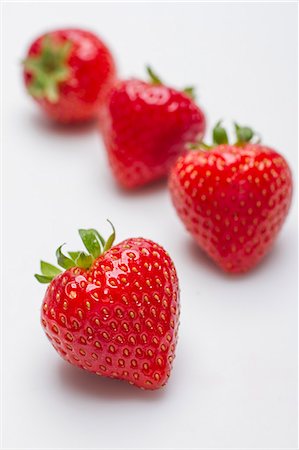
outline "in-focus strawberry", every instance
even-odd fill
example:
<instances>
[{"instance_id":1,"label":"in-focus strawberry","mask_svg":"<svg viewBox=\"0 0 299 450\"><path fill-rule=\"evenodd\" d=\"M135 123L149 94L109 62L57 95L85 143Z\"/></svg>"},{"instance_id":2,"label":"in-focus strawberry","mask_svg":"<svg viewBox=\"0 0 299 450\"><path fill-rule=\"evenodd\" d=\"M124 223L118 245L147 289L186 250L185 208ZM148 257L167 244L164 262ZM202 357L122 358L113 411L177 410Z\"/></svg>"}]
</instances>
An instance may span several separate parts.
<instances>
[{"instance_id":1,"label":"in-focus strawberry","mask_svg":"<svg viewBox=\"0 0 299 450\"><path fill-rule=\"evenodd\" d=\"M45 34L36 39L29 48L27 56L24 62L24 80L29 93L37 102L46 114L57 121L69 123L88 120L97 116L105 100L108 91L116 76L115 64L111 53L102 40L92 33L82 29L60 29Z\"/></svg>"},{"instance_id":2,"label":"in-focus strawberry","mask_svg":"<svg viewBox=\"0 0 299 450\"><path fill-rule=\"evenodd\" d=\"M178 159L170 174L169 186L173 203L181 219L200 247L224 270L232 273L245 272L254 267L271 248L284 221L290 207L292 192L292 181L290 169L284 158L274 150L259 143L254 143L255 136L251 128L235 125L237 140L233 145L229 145L226 131L219 122L213 130L214 142L213 146L199 145Z\"/></svg>"},{"instance_id":3,"label":"in-focus strawberry","mask_svg":"<svg viewBox=\"0 0 299 450\"><path fill-rule=\"evenodd\" d=\"M166 383L170 374L176 346L179 315L179 291L177 274L172 260L163 248L150 240L139 238L130 238L113 247L115 232L105 241L95 229L82 230L78 231L88 252L69 252L69 256L64 256L60 246L56 252L58 263L65 271L41 261L41 275L34 275L41 283L50 283L43 300L41 320L45 333L60 356L72 364L99 375L122 379L144 389L158 389Z\"/></svg>"},{"instance_id":4,"label":"in-focus strawberry","mask_svg":"<svg viewBox=\"0 0 299 450\"><path fill-rule=\"evenodd\" d=\"M106 146L111 167L116 179L123 188L134 188L166 176L174 160L184 149L185 143L196 140L201 141L205 131L205 116L192 97L192 89L188 88L183 91L178 91L163 84L157 76L148 68L151 81L147 83L136 79L131 79L118 82L112 89L109 96L107 112L102 121L102 130L104 142Z\"/></svg>"}]
</instances>

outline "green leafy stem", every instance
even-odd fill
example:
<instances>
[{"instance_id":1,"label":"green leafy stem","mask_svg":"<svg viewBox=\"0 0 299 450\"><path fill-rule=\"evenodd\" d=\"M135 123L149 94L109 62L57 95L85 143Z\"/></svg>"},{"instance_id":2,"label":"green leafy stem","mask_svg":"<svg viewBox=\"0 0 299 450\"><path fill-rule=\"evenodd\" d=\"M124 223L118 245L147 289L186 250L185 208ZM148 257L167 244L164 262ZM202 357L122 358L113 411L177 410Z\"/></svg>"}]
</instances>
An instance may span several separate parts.
<instances>
[{"instance_id":1,"label":"green leafy stem","mask_svg":"<svg viewBox=\"0 0 299 450\"><path fill-rule=\"evenodd\" d=\"M56 256L58 265L65 270L75 267L79 267L86 270L90 268L96 258L97 258L112 247L115 239L115 229L112 223L107 219L112 228L112 232L106 241L104 239L96 229L79 229L78 231L82 241L88 253L81 251L69 251L67 257L62 251L63 243L56 251ZM41 283L50 283L58 274L63 273L61 269L51 264L41 260L40 265L41 274L34 274L35 278Z\"/></svg>"},{"instance_id":2,"label":"green leafy stem","mask_svg":"<svg viewBox=\"0 0 299 450\"><path fill-rule=\"evenodd\" d=\"M161 79L154 71L150 66L146 66L146 70L151 84L159 85L163 84L162 80ZM196 95L195 92L195 88L192 86L188 86L184 88L183 88L182 92L189 97L194 100L195 100Z\"/></svg>"},{"instance_id":3,"label":"green leafy stem","mask_svg":"<svg viewBox=\"0 0 299 450\"><path fill-rule=\"evenodd\" d=\"M72 47L72 43L70 41L56 42L50 35L46 35L42 38L40 51L38 55L29 56L22 62L27 72L31 74L32 78L28 86L28 90L31 95L36 98L45 98L51 103L57 103L59 100L59 84L67 80L70 75L70 69L68 63L68 61Z\"/></svg>"},{"instance_id":4,"label":"green leafy stem","mask_svg":"<svg viewBox=\"0 0 299 450\"><path fill-rule=\"evenodd\" d=\"M229 144L228 135L226 129L222 125L222 120L219 120L213 129L212 135L213 139L213 144L209 145L203 142L196 143L192 143L189 145L189 149L194 150L199 150L197 149L205 150L209 150L213 148L218 145ZM251 128L247 126L241 126L234 122L234 129L236 137L236 141L232 145L242 146L247 143L256 143L256 144L260 142L260 138L256 132Z\"/></svg>"}]
</instances>

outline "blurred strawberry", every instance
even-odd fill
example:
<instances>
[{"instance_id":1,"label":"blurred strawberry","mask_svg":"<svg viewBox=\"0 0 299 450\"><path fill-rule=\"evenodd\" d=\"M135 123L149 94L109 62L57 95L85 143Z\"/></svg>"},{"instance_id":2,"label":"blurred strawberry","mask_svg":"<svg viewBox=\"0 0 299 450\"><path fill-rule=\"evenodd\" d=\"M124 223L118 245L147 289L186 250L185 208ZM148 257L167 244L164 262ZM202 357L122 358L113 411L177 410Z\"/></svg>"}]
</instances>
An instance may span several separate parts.
<instances>
[{"instance_id":1,"label":"blurred strawberry","mask_svg":"<svg viewBox=\"0 0 299 450\"><path fill-rule=\"evenodd\" d=\"M116 70L113 58L108 48L97 36L88 31L77 29L62 29L50 32L37 38L30 47L24 63L24 78L28 92L48 116L59 122L71 123L88 120L97 116L109 89L116 76Z\"/></svg>"},{"instance_id":2,"label":"blurred strawberry","mask_svg":"<svg viewBox=\"0 0 299 450\"><path fill-rule=\"evenodd\" d=\"M205 116L193 99L193 91L190 87L182 91L178 91L163 84L159 78L148 68L150 79L149 83L134 79L120 81L112 88L108 102L108 112L102 121L102 129L104 141L106 146L111 167L116 179L120 185L126 188L135 188L160 178L167 176L169 170L176 157L183 152L187 142L202 139L205 131Z\"/></svg>"}]
</instances>

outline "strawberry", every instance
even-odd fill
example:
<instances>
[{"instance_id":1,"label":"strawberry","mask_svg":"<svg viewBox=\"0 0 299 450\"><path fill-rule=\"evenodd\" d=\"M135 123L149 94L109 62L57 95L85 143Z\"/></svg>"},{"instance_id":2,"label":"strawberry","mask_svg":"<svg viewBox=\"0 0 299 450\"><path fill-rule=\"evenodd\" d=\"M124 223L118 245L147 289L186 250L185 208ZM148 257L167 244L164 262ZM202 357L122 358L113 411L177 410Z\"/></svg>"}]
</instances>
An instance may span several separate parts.
<instances>
[{"instance_id":1,"label":"strawberry","mask_svg":"<svg viewBox=\"0 0 299 450\"><path fill-rule=\"evenodd\" d=\"M170 374L176 346L179 315L179 295L178 280L173 262L165 250L160 246L149 240L141 238L128 239L112 247L115 236L114 227L113 232L106 242L95 229L78 231L88 252L69 252L69 256L64 256L60 246L56 252L58 263L65 271L42 261L41 266L42 275L35 275L39 282L50 283L44 298L41 317L42 325L47 336L58 353L67 361L74 365L99 375L126 380L139 387L147 389L157 389L165 385Z\"/></svg>"},{"instance_id":2,"label":"strawberry","mask_svg":"<svg viewBox=\"0 0 299 450\"><path fill-rule=\"evenodd\" d=\"M205 117L203 113L191 97L192 88L187 88L181 92L164 85L156 75L148 68L151 82L147 83L136 79L131 79L117 82L110 92L107 108L107 113L102 123L102 133L111 167L116 179L123 188L134 188L166 176L174 160L182 151L186 142L202 139L205 129Z\"/></svg>"},{"instance_id":3,"label":"strawberry","mask_svg":"<svg viewBox=\"0 0 299 450\"><path fill-rule=\"evenodd\" d=\"M116 75L115 63L109 50L103 42L95 35L87 31L78 29L62 29L50 32L37 38L30 47L24 63L24 80L29 93L47 115L59 122L69 123L88 120L98 115L99 110L102 106L108 90Z\"/></svg>"},{"instance_id":4,"label":"strawberry","mask_svg":"<svg viewBox=\"0 0 299 450\"><path fill-rule=\"evenodd\" d=\"M292 192L292 183L291 172L285 159L276 151L257 142L251 128L235 125L237 140L233 145L229 145L226 131L219 122L213 130L214 143L211 147L204 145L196 146L178 159L170 174L169 186L173 203L181 219L200 247L224 270L232 273L245 272L254 267L271 248L284 221L290 207Z\"/></svg>"}]
</instances>

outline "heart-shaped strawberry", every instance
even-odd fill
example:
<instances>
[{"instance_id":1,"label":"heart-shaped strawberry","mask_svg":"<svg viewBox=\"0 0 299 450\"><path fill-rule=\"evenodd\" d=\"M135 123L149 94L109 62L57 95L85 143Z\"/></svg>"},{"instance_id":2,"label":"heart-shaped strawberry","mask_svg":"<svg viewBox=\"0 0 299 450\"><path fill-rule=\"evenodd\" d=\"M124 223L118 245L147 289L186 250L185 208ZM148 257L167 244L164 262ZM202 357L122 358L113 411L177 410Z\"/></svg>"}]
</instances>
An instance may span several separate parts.
<instances>
[{"instance_id":1,"label":"heart-shaped strawberry","mask_svg":"<svg viewBox=\"0 0 299 450\"><path fill-rule=\"evenodd\" d=\"M166 176L174 160L184 149L185 143L203 139L205 128L205 117L201 109L197 106L192 97L192 89L188 88L181 92L164 85L152 71L148 70L152 82L148 83L135 79L120 81L112 88L106 114L101 120L102 132L112 170L119 184L126 188L132 188L143 185L152 181Z\"/></svg>"},{"instance_id":2,"label":"heart-shaped strawberry","mask_svg":"<svg viewBox=\"0 0 299 450\"><path fill-rule=\"evenodd\" d=\"M42 324L47 336L58 353L67 361L74 365L99 375L122 379L145 389L158 389L167 382L175 355L179 315L179 292L177 274L172 260L162 247L149 240L141 238L132 238L112 247L115 235L114 228L112 234L106 242L96 230L78 230L88 253L80 252L69 252L69 257L62 254L61 247L57 250L58 265L67 270L63 271L47 263L41 262L42 275L35 276L41 282L50 284L46 292L42 307Z\"/></svg>"},{"instance_id":3,"label":"heart-shaped strawberry","mask_svg":"<svg viewBox=\"0 0 299 450\"><path fill-rule=\"evenodd\" d=\"M219 122L214 129L214 146L198 145L178 159L171 172L169 185L173 203L181 219L202 249L224 270L230 272L245 272L255 266L271 248L288 212L291 201L292 189L291 172L285 159L274 150L259 143L253 143L254 133L250 128L236 125L237 142L230 146L226 132Z\"/></svg>"}]
</instances>

